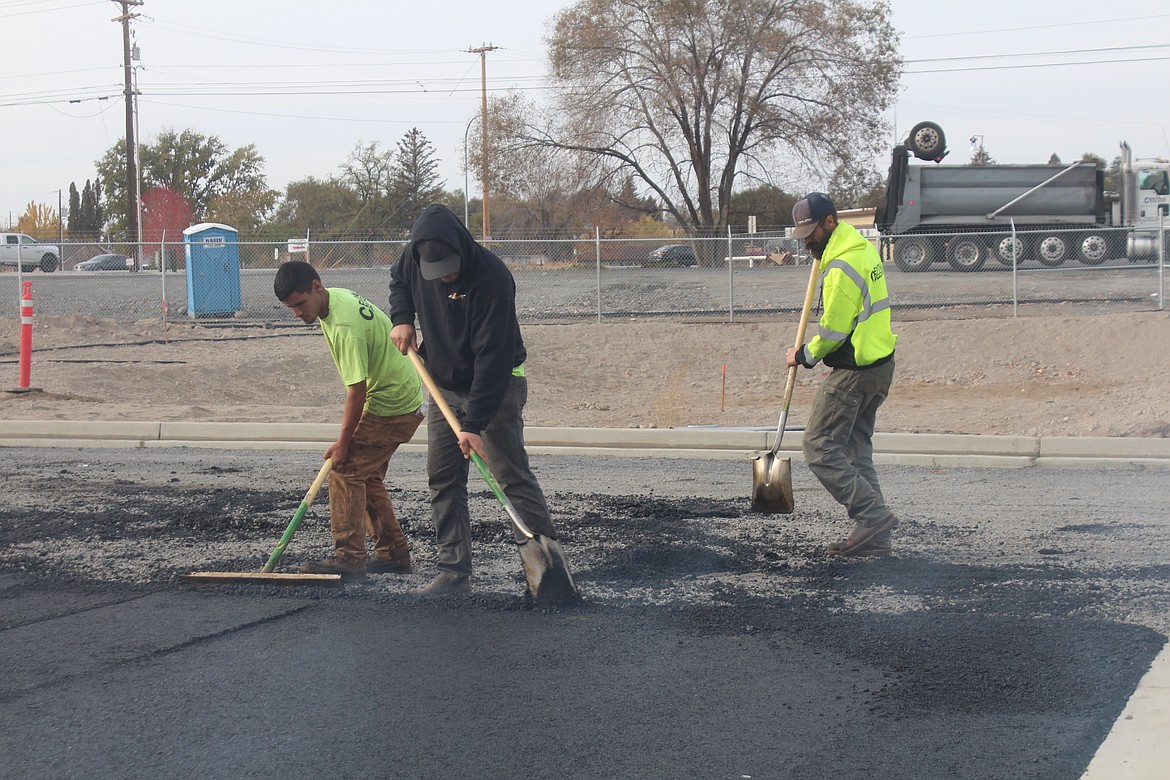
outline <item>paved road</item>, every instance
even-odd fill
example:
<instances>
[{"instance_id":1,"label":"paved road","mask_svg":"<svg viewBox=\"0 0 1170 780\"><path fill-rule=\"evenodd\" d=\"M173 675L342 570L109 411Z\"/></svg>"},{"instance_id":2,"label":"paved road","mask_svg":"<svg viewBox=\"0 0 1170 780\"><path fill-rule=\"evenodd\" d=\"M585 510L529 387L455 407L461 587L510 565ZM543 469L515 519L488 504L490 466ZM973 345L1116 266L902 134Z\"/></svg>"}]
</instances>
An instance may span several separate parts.
<instances>
[{"instance_id":1,"label":"paved road","mask_svg":"<svg viewBox=\"0 0 1170 780\"><path fill-rule=\"evenodd\" d=\"M907 274L889 266L890 287L896 305L906 312L921 306L933 317L944 307L966 306L964 316L1010 313L1012 302L1050 307L1073 301L1081 312L1090 311L1085 302L1110 308L1148 309L1156 305L1160 285L1157 268L1149 263L1123 263L1092 268L1075 265L1053 269L1028 268L1015 275L1000 267L974 274L940 270ZM798 311L807 285L807 267L764 267L737 269L733 277L722 269L603 267L600 277L600 305L603 317L654 316L683 313L725 320L733 308L738 316ZM25 277L33 282L36 313L56 315L84 314L130 321L161 316L164 279L154 272L59 272L44 274L37 272ZM518 287L518 313L526 321L596 318L599 305L599 278L592 268L550 269L519 265L513 268ZM241 311L236 322L288 322L292 316L272 297L273 268L241 271ZM361 269L331 269L323 272L327 285L352 288L380 305L387 305L389 268ZM188 300L184 274L172 273L165 279L168 310L171 316L185 320ZM1 273L0 278L0 317L17 317L20 296L15 273Z\"/></svg>"},{"instance_id":2,"label":"paved road","mask_svg":"<svg viewBox=\"0 0 1170 780\"><path fill-rule=\"evenodd\" d=\"M1078 778L1170 630L1170 531L1165 512L1170 473L882 468L883 482L902 519L898 556L888 560L829 561L820 551L846 529L838 511L798 463L795 476L796 514L764 517L746 511L750 475L747 463L563 456L536 462L587 604L577 611L541 612L526 608L519 570L500 511L483 489L472 495L478 590L469 598L420 604L404 594L433 570L421 456L403 453L393 463L393 495L415 547L416 575L382 576L340 591L188 585L176 576L197 567L247 571L267 554L316 469L313 453L6 449L1 471L9 488L0 515L0 654L11 660L0 680L0 750L13 777L244 777L248 776L646 778ZM281 566L287 570L329 545L323 507L315 507Z\"/></svg>"}]
</instances>

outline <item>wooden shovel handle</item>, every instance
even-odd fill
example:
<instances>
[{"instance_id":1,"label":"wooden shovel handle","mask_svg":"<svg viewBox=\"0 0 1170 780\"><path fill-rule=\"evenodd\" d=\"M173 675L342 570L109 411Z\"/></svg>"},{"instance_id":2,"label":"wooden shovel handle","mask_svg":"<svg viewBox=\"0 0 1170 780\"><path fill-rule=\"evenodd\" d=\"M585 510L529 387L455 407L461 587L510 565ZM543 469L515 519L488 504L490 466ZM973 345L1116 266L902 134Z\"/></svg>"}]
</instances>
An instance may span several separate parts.
<instances>
[{"instance_id":1,"label":"wooden shovel handle","mask_svg":"<svg viewBox=\"0 0 1170 780\"><path fill-rule=\"evenodd\" d=\"M817 285L817 281L819 273L819 260L812 258L810 275L797 332L794 348L799 349L803 344ZM779 451L786 425L786 421L795 384L798 366L790 366L788 372L787 380L784 393L782 409L778 425L776 441L772 449L773 455Z\"/></svg>"},{"instance_id":2,"label":"wooden shovel handle","mask_svg":"<svg viewBox=\"0 0 1170 780\"><path fill-rule=\"evenodd\" d=\"M462 430L457 418L434 381L415 348L411 346L408 350L407 355L412 362L417 372L427 389L433 401L440 409L451 429L458 435Z\"/></svg>"}]
</instances>

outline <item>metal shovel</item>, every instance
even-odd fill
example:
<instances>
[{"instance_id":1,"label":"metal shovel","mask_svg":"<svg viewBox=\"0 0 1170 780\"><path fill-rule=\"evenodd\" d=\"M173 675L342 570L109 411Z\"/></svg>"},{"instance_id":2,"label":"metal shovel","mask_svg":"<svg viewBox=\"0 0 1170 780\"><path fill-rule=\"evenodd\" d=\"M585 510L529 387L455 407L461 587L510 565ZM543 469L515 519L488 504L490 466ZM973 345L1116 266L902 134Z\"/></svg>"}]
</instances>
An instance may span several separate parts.
<instances>
[{"instance_id":1,"label":"metal shovel","mask_svg":"<svg viewBox=\"0 0 1170 780\"><path fill-rule=\"evenodd\" d=\"M518 544L522 566L532 598L538 606L566 606L576 604L581 601L558 541L532 532L504 493L480 456L473 451L470 458L507 514L522 539ZM435 403L440 409L449 426L456 435L462 430L458 420L415 349L411 347L407 354Z\"/></svg>"},{"instance_id":2,"label":"metal shovel","mask_svg":"<svg viewBox=\"0 0 1170 780\"><path fill-rule=\"evenodd\" d=\"M751 500L751 512L790 514L794 509L794 500L791 476L791 458L778 458L796 378L797 366L789 367L781 412L774 444L770 452L752 459L753 481ZM816 288L819 271L819 262L813 257L809 280L794 346L798 349L802 346Z\"/></svg>"}]
</instances>

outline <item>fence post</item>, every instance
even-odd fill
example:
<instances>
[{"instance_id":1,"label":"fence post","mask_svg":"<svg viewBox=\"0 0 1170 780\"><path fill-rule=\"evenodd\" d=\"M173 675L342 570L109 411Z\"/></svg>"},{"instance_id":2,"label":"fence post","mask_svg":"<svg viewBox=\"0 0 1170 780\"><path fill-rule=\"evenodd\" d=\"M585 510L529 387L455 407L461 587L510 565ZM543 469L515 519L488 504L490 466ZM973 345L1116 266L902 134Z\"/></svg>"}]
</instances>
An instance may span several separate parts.
<instances>
[{"instance_id":1,"label":"fence post","mask_svg":"<svg viewBox=\"0 0 1170 780\"><path fill-rule=\"evenodd\" d=\"M1011 229L1012 261L1013 318L1018 317L1018 274L1019 246L1014 218L1010 220Z\"/></svg>"},{"instance_id":2,"label":"fence post","mask_svg":"<svg viewBox=\"0 0 1170 780\"><path fill-rule=\"evenodd\" d=\"M597 308L598 323L600 324L602 320L601 266L601 255L600 232L599 226L595 226L595 252L596 274Z\"/></svg>"},{"instance_id":3,"label":"fence post","mask_svg":"<svg viewBox=\"0 0 1170 780\"><path fill-rule=\"evenodd\" d=\"M727 225L727 257L729 273L729 322L734 323L734 267L732 245L732 241L731 224Z\"/></svg>"},{"instance_id":4,"label":"fence post","mask_svg":"<svg viewBox=\"0 0 1170 780\"><path fill-rule=\"evenodd\" d=\"M1166 240L1164 217L1164 213L1159 210L1158 251L1158 262L1159 266L1158 279L1158 289L1159 311L1164 311L1164 275Z\"/></svg>"},{"instance_id":5,"label":"fence post","mask_svg":"<svg viewBox=\"0 0 1170 780\"><path fill-rule=\"evenodd\" d=\"M168 342L168 308L166 290L166 267L167 263L166 242L166 231L164 227L160 241L160 249L159 264L162 293L161 305L164 330L164 342Z\"/></svg>"}]
</instances>

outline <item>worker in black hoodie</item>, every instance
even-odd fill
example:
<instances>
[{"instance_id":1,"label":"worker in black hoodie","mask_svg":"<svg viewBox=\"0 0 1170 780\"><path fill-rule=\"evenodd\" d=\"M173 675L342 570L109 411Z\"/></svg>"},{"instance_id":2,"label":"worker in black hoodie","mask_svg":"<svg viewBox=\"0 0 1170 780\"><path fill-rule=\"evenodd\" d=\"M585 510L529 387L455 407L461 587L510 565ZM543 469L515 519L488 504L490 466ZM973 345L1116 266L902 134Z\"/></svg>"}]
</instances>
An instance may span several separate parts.
<instances>
[{"instance_id":1,"label":"worker in black hoodie","mask_svg":"<svg viewBox=\"0 0 1170 780\"><path fill-rule=\"evenodd\" d=\"M530 467L524 443L522 411L527 399L526 354L515 311L515 280L499 257L478 243L453 212L441 205L430 205L413 224L410 243L391 271L390 292L391 340L404 354L415 345L463 429L457 437L435 404L428 408L428 480L438 547L438 576L417 594L422 596L471 591L471 534L467 499L468 459L473 450L487 462L502 489L533 533L555 540L556 534L543 492ZM421 345L416 344L415 318L423 332Z\"/></svg>"}]
</instances>

